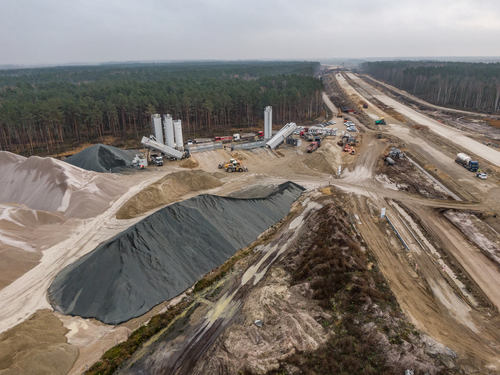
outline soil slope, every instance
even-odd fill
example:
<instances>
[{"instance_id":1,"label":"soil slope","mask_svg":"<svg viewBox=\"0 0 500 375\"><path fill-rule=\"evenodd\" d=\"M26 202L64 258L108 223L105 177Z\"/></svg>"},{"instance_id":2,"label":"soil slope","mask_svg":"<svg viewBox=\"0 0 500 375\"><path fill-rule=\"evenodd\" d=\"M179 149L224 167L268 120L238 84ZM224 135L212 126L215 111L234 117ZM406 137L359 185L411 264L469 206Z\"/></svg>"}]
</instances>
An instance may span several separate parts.
<instances>
[{"instance_id":1,"label":"soil slope","mask_svg":"<svg viewBox=\"0 0 500 375\"><path fill-rule=\"evenodd\" d=\"M238 250L255 240L259 234L285 216L293 203L302 192L304 188L290 182L278 186L277 190L264 199L240 199L207 195L202 195L168 206L153 214L106 242L59 273L49 288L49 298L54 308L66 314L93 317L110 324L116 324L141 315L157 304L176 296L197 281L201 276L222 263Z\"/></svg>"}]
</instances>

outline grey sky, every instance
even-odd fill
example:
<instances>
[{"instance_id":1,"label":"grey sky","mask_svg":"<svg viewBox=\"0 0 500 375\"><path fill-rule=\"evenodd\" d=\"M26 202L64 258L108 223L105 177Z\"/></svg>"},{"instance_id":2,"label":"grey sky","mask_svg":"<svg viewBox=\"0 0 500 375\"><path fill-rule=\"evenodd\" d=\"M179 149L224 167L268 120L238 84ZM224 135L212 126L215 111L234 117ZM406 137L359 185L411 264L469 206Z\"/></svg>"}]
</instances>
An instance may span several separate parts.
<instances>
[{"instance_id":1,"label":"grey sky","mask_svg":"<svg viewBox=\"0 0 500 375\"><path fill-rule=\"evenodd\" d=\"M500 56L500 0L305 0L231 0L29 0L0 0L0 64L42 64L136 60L223 59L310 59L325 57L408 56Z\"/></svg>"}]
</instances>

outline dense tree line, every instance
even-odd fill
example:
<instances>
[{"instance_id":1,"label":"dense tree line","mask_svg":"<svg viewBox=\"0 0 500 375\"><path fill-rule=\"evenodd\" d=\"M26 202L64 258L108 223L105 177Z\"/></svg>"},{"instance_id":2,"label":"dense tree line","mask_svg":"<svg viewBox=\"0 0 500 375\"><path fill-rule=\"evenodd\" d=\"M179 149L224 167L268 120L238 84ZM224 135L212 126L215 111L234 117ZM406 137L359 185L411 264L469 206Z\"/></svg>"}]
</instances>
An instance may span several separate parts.
<instances>
[{"instance_id":1,"label":"dense tree line","mask_svg":"<svg viewBox=\"0 0 500 375\"><path fill-rule=\"evenodd\" d=\"M500 112L500 63L480 63L408 61L389 61L385 62L367 62L362 64L362 70L376 78L384 81L419 97L431 103L438 105L483 112L494 113Z\"/></svg>"},{"instance_id":2,"label":"dense tree line","mask_svg":"<svg viewBox=\"0 0 500 375\"><path fill-rule=\"evenodd\" d=\"M53 152L85 142L95 142L105 136L118 137L123 140L149 134L151 113L170 113L176 118L182 119L186 137L222 133L228 129L253 127L263 122L263 107L272 104L274 123L301 121L316 118L322 111L321 95L322 85L314 76L319 67L319 63L303 62L259 62L215 63L131 64L10 70L0 71L0 148L28 154L41 151Z\"/></svg>"}]
</instances>

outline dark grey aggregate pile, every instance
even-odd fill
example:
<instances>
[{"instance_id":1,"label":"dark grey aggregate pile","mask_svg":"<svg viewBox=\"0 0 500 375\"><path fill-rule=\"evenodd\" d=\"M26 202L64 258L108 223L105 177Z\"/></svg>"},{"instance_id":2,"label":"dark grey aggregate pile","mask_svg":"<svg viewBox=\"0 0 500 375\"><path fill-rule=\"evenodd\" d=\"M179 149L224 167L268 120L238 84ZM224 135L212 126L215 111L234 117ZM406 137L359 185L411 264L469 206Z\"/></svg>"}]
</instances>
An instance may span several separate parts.
<instances>
[{"instance_id":1,"label":"dark grey aggregate pile","mask_svg":"<svg viewBox=\"0 0 500 375\"><path fill-rule=\"evenodd\" d=\"M112 146L101 144L97 144L89 147L76 154L69 157L64 160L66 162L73 165L87 170L99 172L118 172L131 167L132 161L135 155L134 151L123 150Z\"/></svg>"},{"instance_id":2,"label":"dark grey aggregate pile","mask_svg":"<svg viewBox=\"0 0 500 375\"><path fill-rule=\"evenodd\" d=\"M267 198L243 199L210 195L202 195L165 207L115 236L60 272L48 289L49 298L53 307L62 313L96 319L109 324L117 324L143 314L159 303L177 296L191 286L205 274L223 263L239 249L249 245L265 230L286 216L292 204L300 195L304 189L291 181L280 185Z\"/></svg>"}]
</instances>

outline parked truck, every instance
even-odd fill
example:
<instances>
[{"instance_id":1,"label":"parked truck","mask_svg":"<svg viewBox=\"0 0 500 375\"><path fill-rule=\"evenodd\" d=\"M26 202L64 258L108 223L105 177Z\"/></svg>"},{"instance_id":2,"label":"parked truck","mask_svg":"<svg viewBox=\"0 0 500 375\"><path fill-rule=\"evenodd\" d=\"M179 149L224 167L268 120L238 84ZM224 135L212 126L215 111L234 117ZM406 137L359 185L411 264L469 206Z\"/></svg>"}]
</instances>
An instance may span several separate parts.
<instances>
[{"instance_id":1,"label":"parked truck","mask_svg":"<svg viewBox=\"0 0 500 375\"><path fill-rule=\"evenodd\" d=\"M478 161L474 161L471 157L464 153L458 153L455 160L457 163L463 166L470 171L475 172L477 172L479 168L479 164Z\"/></svg>"},{"instance_id":2,"label":"parked truck","mask_svg":"<svg viewBox=\"0 0 500 375\"><path fill-rule=\"evenodd\" d=\"M310 143L307 147L306 151L308 152L306 153L311 153L317 150L319 146L317 142L314 142Z\"/></svg>"}]
</instances>

